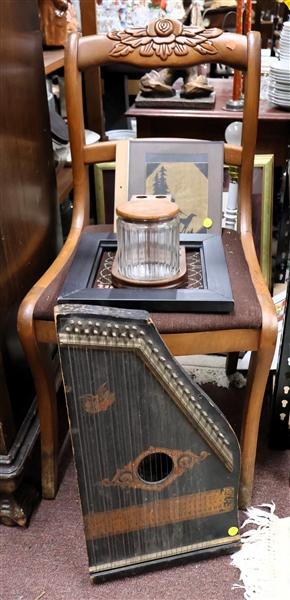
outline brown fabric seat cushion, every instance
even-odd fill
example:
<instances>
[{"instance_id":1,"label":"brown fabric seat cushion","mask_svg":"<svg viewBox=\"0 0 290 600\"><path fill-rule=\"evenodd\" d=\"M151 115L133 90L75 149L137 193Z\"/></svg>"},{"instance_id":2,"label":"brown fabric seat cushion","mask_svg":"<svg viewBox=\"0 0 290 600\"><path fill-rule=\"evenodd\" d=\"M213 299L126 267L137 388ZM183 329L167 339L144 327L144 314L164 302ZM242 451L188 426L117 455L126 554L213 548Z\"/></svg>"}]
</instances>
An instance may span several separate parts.
<instances>
[{"instance_id":1,"label":"brown fabric seat cushion","mask_svg":"<svg viewBox=\"0 0 290 600\"><path fill-rule=\"evenodd\" d=\"M63 286L71 264L73 260L75 252L74 252L63 269L45 290L39 298L34 309L34 319L38 320L53 321L54 319L54 308L57 304L57 299ZM88 226L84 231L104 232L108 233L113 231L113 225L96 225L94 226Z\"/></svg>"},{"instance_id":2,"label":"brown fabric seat cushion","mask_svg":"<svg viewBox=\"0 0 290 600\"><path fill-rule=\"evenodd\" d=\"M222 238L235 305L234 309L230 314L206 313L151 313L154 323L160 333L188 333L198 331L209 331L233 329L257 329L261 327L262 319L261 309L254 289L247 264L244 255L239 234L235 231L224 229ZM40 297L35 307L34 319L53 321L54 307L57 303L57 299L66 277L70 265L69 263ZM112 225L94 225L86 228L85 231L94 232L109 232L114 230Z\"/></svg>"}]
</instances>

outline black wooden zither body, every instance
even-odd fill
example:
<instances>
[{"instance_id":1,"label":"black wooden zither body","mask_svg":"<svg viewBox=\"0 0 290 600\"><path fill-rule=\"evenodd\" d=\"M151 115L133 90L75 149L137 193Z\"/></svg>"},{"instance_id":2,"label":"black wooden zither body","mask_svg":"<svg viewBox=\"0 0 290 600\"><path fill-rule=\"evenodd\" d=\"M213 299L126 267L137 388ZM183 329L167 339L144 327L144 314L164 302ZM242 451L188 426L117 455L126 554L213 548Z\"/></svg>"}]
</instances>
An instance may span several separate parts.
<instances>
[{"instance_id":1,"label":"black wooden zither body","mask_svg":"<svg viewBox=\"0 0 290 600\"><path fill-rule=\"evenodd\" d=\"M240 463L240 451L236 437L223 415L210 399L189 377L167 349L146 312L92 306L62 305L56 309L56 321L60 353L82 509L91 576L94 581L109 576L191 557L195 558L216 552L227 551L233 552L239 545L237 498Z\"/></svg>"}]
</instances>

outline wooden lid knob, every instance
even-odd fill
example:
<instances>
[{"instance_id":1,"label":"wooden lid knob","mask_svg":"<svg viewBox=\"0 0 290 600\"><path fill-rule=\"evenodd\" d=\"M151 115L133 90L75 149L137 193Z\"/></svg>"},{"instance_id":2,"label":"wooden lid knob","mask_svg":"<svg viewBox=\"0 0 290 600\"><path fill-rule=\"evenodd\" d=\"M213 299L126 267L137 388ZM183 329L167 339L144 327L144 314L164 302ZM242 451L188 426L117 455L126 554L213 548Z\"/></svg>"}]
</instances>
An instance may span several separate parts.
<instances>
[{"instance_id":1,"label":"wooden lid knob","mask_svg":"<svg viewBox=\"0 0 290 600\"><path fill-rule=\"evenodd\" d=\"M179 207L176 203L165 200L160 200L156 199L152 200L144 200L140 199L138 200L132 200L121 204L116 207L116 211L117 215L126 219L139 220L149 220L147 221L169 218L179 214Z\"/></svg>"}]
</instances>

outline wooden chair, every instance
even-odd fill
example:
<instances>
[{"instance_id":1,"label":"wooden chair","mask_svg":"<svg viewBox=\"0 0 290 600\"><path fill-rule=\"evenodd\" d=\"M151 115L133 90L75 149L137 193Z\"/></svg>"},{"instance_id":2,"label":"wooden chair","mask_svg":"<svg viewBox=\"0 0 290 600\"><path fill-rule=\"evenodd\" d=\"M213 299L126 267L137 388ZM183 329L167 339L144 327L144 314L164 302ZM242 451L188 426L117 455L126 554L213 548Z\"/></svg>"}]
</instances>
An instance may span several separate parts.
<instances>
[{"instance_id":1,"label":"wooden chair","mask_svg":"<svg viewBox=\"0 0 290 600\"><path fill-rule=\"evenodd\" d=\"M242 465L239 502L241 509L250 506L260 414L276 340L276 315L271 297L262 276L253 243L251 220L251 193L258 118L260 66L260 33L250 32L247 37L215 29L205 30L184 26L179 22L166 19L151 23L145 28L134 28L116 33L83 37L73 34L67 38L65 57L66 100L74 180L74 205L72 225L67 241L56 260L25 298L20 308L18 321L19 333L34 379L37 392L41 430L43 497L53 498L57 489L57 416L55 380L49 345L57 343L53 315L53 310L82 232L89 222L89 181L88 168L90 164L115 160L116 142L99 142L88 146L85 142L82 89L82 72L96 65L124 63L128 65L141 66L149 70L161 67L186 67L206 62L218 62L244 71L244 113L242 143L241 147L225 146L225 163L240 166L239 193L239 232L224 230L223 241L235 302L235 310L229 314L172 314L157 313L152 315L155 324L173 355L223 353L230 353L235 356L238 351L252 351L246 387L242 432L240 440L242 451ZM111 225L95 225L92 230L112 231Z\"/></svg>"}]
</instances>

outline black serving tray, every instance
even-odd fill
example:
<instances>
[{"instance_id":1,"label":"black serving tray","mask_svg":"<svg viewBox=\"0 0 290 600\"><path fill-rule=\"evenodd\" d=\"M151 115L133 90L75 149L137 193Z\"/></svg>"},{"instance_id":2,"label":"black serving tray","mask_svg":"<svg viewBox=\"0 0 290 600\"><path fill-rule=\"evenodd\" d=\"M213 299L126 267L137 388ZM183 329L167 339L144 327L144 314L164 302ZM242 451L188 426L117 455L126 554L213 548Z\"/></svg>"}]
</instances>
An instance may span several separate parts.
<instances>
[{"instance_id":1,"label":"black serving tray","mask_svg":"<svg viewBox=\"0 0 290 600\"><path fill-rule=\"evenodd\" d=\"M117 249L117 241L116 234L85 232L82 237L58 300L58 304L70 303L85 304L141 309L153 312L215 312L222 313L231 312L234 307L234 303L222 241L220 234L180 234L180 244L185 246L186 252L199 251L200 257L202 287L190 288L185 286L177 289L165 289L141 288L131 289L108 287L95 287L95 282L104 254L108 252L115 253Z\"/></svg>"}]
</instances>

